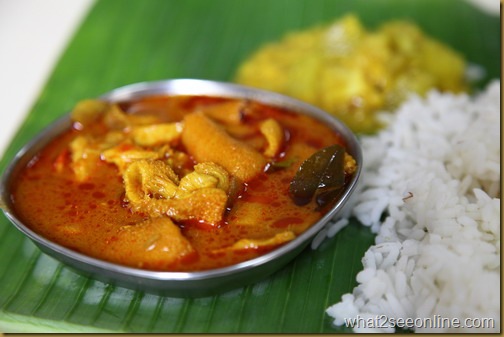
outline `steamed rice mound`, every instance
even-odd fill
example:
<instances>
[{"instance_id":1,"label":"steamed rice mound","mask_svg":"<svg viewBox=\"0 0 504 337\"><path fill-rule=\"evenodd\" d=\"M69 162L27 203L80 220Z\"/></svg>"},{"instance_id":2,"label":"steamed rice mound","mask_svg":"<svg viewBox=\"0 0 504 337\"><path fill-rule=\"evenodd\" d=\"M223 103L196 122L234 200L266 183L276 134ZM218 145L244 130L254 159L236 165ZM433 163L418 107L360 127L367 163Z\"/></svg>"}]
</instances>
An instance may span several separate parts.
<instances>
[{"instance_id":1,"label":"steamed rice mound","mask_svg":"<svg viewBox=\"0 0 504 337\"><path fill-rule=\"evenodd\" d=\"M445 325L434 328L427 325L409 326L417 332L487 331L498 332L500 327L500 82L495 81L482 93L474 97L465 95L443 94L433 91L424 99L414 96L401 106L395 115L387 115L387 128L376 135L361 138L365 160L360 185L347 216L354 216L377 233L376 244L369 248L362 260L363 269L357 276L358 285L352 293L343 295L341 301L328 308L327 313L333 318L336 325L343 325L348 318L373 318L383 314L389 318L417 319L420 323L423 319L440 317L444 319L455 318L464 323L466 318L493 319L493 325L484 329L457 328ZM390 325L381 332L393 332L397 326ZM353 331L372 331L362 325ZM334 226L344 226L346 219L337 221ZM326 232L334 234L338 229L329 227Z\"/></svg>"}]
</instances>

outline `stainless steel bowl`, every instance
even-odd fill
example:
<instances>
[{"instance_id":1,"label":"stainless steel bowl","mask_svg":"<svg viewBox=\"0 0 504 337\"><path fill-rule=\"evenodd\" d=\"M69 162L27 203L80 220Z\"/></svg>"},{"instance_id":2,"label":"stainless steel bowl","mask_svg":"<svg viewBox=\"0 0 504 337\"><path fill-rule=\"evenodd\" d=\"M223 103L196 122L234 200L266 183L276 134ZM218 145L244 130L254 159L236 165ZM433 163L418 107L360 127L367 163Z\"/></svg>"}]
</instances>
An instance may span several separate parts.
<instances>
[{"instance_id":1,"label":"stainless steel bowl","mask_svg":"<svg viewBox=\"0 0 504 337\"><path fill-rule=\"evenodd\" d=\"M197 297L213 295L256 282L267 277L284 266L303 250L326 224L332 218L341 210L356 186L362 164L362 156L360 146L354 134L341 122L320 109L289 97L274 93L233 84L207 80L185 79L170 80L139 83L125 86L111 91L100 98L113 102L118 102L156 94L181 95L199 95L249 99L275 106L280 106L299 113L309 115L324 122L343 136L348 145L347 151L356 159L359 168L341 198L327 214L294 240L260 257L230 266L206 271L190 272L157 272L133 268L104 261L84 255L55 243L34 232L20 220L15 211L10 196L11 185L17 174L39 150L58 134L70 127L70 119L68 114L54 122L20 150L2 176L0 191L3 212L17 228L36 244L42 251L70 266L79 272L105 282L153 293L176 297Z\"/></svg>"}]
</instances>

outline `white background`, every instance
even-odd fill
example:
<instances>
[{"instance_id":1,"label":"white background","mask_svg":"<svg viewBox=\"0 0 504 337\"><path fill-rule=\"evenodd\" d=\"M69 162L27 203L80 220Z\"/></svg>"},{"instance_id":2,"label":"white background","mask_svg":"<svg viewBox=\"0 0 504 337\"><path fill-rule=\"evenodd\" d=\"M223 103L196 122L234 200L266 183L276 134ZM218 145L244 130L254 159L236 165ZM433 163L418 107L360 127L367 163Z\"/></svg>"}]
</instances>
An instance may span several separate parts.
<instances>
[{"instance_id":1,"label":"white background","mask_svg":"<svg viewBox=\"0 0 504 337\"><path fill-rule=\"evenodd\" d=\"M94 0L0 0L0 157L37 98L60 55L64 50L68 41L72 38L73 33L92 5ZM470 0L484 10L499 16L500 0Z\"/></svg>"},{"instance_id":2,"label":"white background","mask_svg":"<svg viewBox=\"0 0 504 337\"><path fill-rule=\"evenodd\" d=\"M78 25L84 17L92 4L92 0L0 0L0 157L37 98L60 55L64 50Z\"/></svg>"}]
</instances>

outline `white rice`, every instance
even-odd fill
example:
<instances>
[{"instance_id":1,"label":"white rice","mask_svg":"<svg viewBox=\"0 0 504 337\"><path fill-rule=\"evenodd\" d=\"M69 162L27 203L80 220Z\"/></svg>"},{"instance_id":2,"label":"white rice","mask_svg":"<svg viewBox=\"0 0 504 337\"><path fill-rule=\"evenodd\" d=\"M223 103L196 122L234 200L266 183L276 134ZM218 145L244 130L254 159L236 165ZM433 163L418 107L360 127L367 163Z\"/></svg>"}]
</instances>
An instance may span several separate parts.
<instances>
[{"instance_id":1,"label":"white rice","mask_svg":"<svg viewBox=\"0 0 504 337\"><path fill-rule=\"evenodd\" d=\"M347 218L353 216L377 233L375 245L369 248L362 259L363 269L357 276L358 285L352 293L343 295L341 301L329 307L327 312L338 326L346 324L345 319L359 319L359 326L352 329L357 332L366 331L394 332L398 324L389 324L392 319L407 322L401 326L418 332L485 331L500 332L500 82L494 80L484 92L474 96L431 93L424 99L413 96L394 113L386 115L388 127L377 135L362 138L364 161L361 181L345 217L335 221L321 235L332 236L349 222ZM463 326L470 323L477 325L490 325L486 330ZM312 246L316 247L322 241L319 236ZM385 328L377 328L377 324L387 323Z\"/></svg>"}]
</instances>

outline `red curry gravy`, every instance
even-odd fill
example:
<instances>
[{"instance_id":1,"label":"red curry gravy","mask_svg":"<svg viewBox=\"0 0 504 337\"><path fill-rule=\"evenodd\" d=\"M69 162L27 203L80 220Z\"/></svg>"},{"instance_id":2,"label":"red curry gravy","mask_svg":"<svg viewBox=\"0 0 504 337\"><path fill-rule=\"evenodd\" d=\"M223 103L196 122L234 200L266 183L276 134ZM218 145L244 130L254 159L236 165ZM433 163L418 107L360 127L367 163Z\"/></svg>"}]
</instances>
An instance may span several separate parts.
<instances>
[{"instance_id":1,"label":"red curry gravy","mask_svg":"<svg viewBox=\"0 0 504 337\"><path fill-rule=\"evenodd\" d=\"M261 255L293 239L322 217L327 209L319 209L313 201L301 206L295 204L289 195L289 185L303 161L317 151L332 144L345 145L341 137L330 128L314 118L260 103L219 98L179 96L154 96L110 106L94 108L93 114L85 109L84 114L73 114L73 127L57 137L35 156L21 172L14 185L12 196L16 212L22 221L39 234L59 244L81 253L100 259L143 269L169 271L197 271L232 265ZM207 129L199 130L197 135L184 135L185 128L190 126L190 114L198 114L228 141L241 143L260 159L256 173L235 177L248 168L233 171L235 166L227 169L230 185L225 192L227 198L220 219L211 222L182 214L171 218L169 210L153 211L152 207L142 208L152 202L165 202L165 197L149 192L140 196L141 207L133 208L125 186L125 174L136 158L128 158L120 165L107 159L104 153L112 147L116 157L133 149L161 153L160 158L149 158L144 162L160 161L165 165L168 161L179 178L193 171L198 158L205 158L208 151L221 151L217 158L233 157L232 149L212 148L222 145L213 143L213 138L206 139ZM130 139L137 125L143 127L152 121L159 124L181 123L176 136L165 143L150 145L139 145ZM266 147L276 142L267 137L268 129L261 131L262 122L268 119L274 120L273 130L279 126L282 133L274 154L264 155ZM92 150L76 147L77 139L85 139ZM112 108L116 108L115 119L107 115ZM187 206L185 195L177 205ZM87 174L82 175L81 167L89 168ZM133 175L132 181L137 184L141 179ZM138 191L144 190L143 186L133 186ZM193 145L202 139L206 143ZM150 172L156 177L161 175L157 172ZM196 123L193 132L202 124Z\"/></svg>"}]
</instances>

